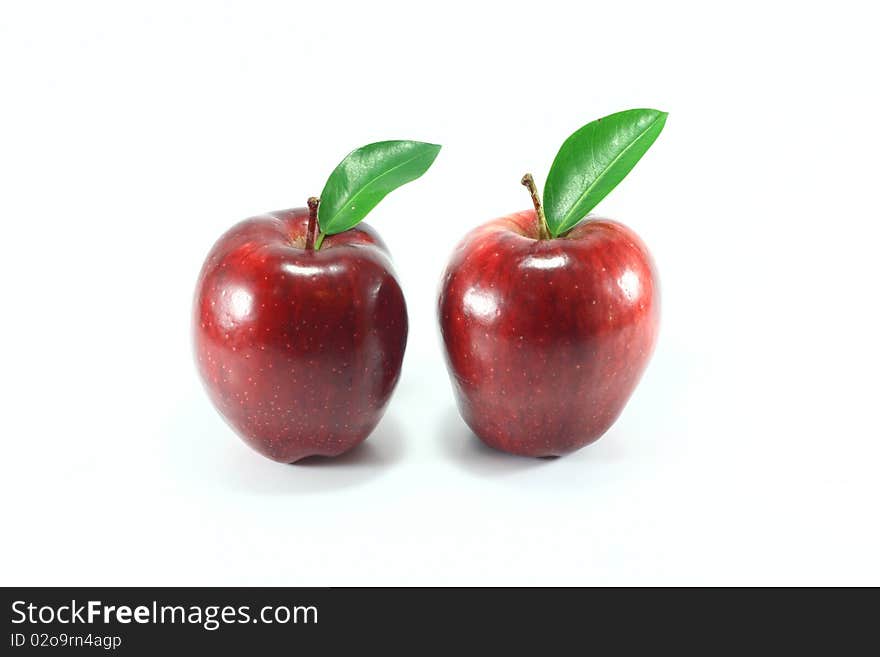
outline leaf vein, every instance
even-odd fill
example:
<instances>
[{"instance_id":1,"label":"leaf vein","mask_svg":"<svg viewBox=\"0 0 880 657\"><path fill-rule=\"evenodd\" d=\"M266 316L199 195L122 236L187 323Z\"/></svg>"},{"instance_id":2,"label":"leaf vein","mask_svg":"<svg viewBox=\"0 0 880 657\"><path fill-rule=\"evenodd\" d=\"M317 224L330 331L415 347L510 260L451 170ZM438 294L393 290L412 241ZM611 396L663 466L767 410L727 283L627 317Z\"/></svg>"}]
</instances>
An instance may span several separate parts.
<instances>
[{"instance_id":1,"label":"leaf vein","mask_svg":"<svg viewBox=\"0 0 880 657\"><path fill-rule=\"evenodd\" d=\"M408 159L388 169L371 179L361 187L361 189L353 195L344 203L340 204L339 210L335 213L327 223L326 227L322 226L321 230L325 232L332 227L333 224L343 212L353 203L369 188L382 178L391 174L395 171L423 157L425 154L417 153Z\"/></svg>"},{"instance_id":2,"label":"leaf vein","mask_svg":"<svg viewBox=\"0 0 880 657\"><path fill-rule=\"evenodd\" d=\"M612 167L650 131L663 116L661 114L654 119L638 136L629 143L626 148L622 149L618 155L606 165L594 180L577 199L560 223L561 227L558 234L560 234L572 227L569 224L571 220L571 215L574 214L577 207L592 191L601 181ZM591 150L594 145L591 139Z\"/></svg>"}]
</instances>

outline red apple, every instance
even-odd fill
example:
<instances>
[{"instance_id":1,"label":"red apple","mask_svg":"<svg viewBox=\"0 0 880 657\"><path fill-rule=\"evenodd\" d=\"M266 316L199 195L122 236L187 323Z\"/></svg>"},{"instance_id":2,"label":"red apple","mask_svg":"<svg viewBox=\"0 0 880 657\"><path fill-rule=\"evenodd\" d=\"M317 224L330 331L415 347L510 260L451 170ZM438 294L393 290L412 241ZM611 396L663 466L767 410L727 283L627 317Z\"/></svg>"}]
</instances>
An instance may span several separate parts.
<instances>
[{"instance_id":1,"label":"red apple","mask_svg":"<svg viewBox=\"0 0 880 657\"><path fill-rule=\"evenodd\" d=\"M405 301L385 246L375 231L363 224L337 234L327 235L319 249L306 247L310 210L301 207L244 220L221 237L209 254L198 279L194 310L194 335L198 369L212 401L229 424L258 452L276 461L293 462L312 455L335 456L362 442L379 422L399 377L408 331Z\"/></svg>"},{"instance_id":2,"label":"red apple","mask_svg":"<svg viewBox=\"0 0 880 657\"><path fill-rule=\"evenodd\" d=\"M659 318L658 280L647 248L631 230L616 222L591 216L560 237L548 239L534 210L529 210L492 221L472 231L456 248L443 278L439 304L439 318L452 382L461 414L474 433L489 445L508 452L537 457L563 455L597 440L616 420L641 377L655 345Z\"/></svg>"}]
</instances>

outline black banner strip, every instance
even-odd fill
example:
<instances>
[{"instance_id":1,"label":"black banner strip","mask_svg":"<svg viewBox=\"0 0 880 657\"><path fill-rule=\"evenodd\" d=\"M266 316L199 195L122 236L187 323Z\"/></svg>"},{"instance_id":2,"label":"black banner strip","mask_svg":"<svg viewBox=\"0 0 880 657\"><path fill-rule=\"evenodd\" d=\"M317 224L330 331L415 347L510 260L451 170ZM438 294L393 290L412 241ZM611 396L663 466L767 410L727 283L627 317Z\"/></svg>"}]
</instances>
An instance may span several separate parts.
<instances>
[{"instance_id":1,"label":"black banner strip","mask_svg":"<svg viewBox=\"0 0 880 657\"><path fill-rule=\"evenodd\" d=\"M255 649L329 655L343 649L382 650L395 646L408 647L412 655L441 647L470 653L478 641L497 650L508 644L520 650L529 647L543 654L599 649L611 642L615 652L646 647L696 647L713 654L717 648L763 651L775 647L788 653L799 641L815 650L825 645L836 654L863 635L873 644L876 612L875 591L650 589L364 589L251 588L2 588L6 629L3 654L90 654L137 655L176 654L191 650L254 654ZM868 593L871 602L860 605L859 593Z\"/></svg>"}]
</instances>

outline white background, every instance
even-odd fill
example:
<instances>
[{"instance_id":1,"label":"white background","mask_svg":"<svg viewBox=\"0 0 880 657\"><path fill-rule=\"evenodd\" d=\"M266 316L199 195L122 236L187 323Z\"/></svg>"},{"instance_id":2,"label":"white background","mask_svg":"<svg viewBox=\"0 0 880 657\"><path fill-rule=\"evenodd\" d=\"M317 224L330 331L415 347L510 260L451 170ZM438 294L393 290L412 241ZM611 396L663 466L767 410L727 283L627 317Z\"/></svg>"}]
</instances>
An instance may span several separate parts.
<instances>
[{"instance_id":1,"label":"white background","mask_svg":"<svg viewBox=\"0 0 880 657\"><path fill-rule=\"evenodd\" d=\"M542 2L187 3L5 2L0 13L0 168L2 386L2 583L23 585L662 584L880 584L878 380L878 116L876 17L863 2ZM654 360L622 417L599 443L559 460L513 458L480 446L458 417L444 366L434 310L438 280L453 245L477 224L530 205L519 179L528 170L542 183L558 146L576 127L613 111L643 105L670 111L666 129L638 167L597 210L634 228L654 252L665 293L661 334ZM411 329L401 382L383 422L363 447L337 461L289 467L265 460L244 446L211 407L191 364L190 307L197 270L214 240L238 219L304 203L351 148L389 137L435 141L445 148L424 178L390 195L369 217L393 252L409 306Z\"/></svg>"}]
</instances>

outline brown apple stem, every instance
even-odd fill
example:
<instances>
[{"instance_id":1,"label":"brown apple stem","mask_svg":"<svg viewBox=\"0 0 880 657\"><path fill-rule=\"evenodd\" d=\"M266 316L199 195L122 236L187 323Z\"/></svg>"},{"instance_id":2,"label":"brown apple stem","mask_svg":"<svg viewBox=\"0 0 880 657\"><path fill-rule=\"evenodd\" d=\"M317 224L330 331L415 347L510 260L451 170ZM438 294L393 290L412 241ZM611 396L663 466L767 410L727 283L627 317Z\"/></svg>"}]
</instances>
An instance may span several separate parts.
<instances>
[{"instance_id":1,"label":"brown apple stem","mask_svg":"<svg viewBox=\"0 0 880 657\"><path fill-rule=\"evenodd\" d=\"M521 180L521 184L529 190L538 220L539 226L539 239L549 239L551 238L544 211L535 181L531 173L526 173Z\"/></svg>"},{"instance_id":2,"label":"brown apple stem","mask_svg":"<svg viewBox=\"0 0 880 657\"><path fill-rule=\"evenodd\" d=\"M317 229L317 213L320 199L316 197L311 197L308 199L309 217L305 248L309 251L315 250L315 241Z\"/></svg>"}]
</instances>

